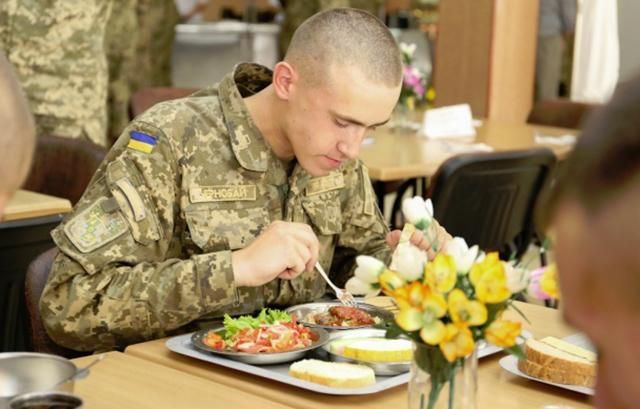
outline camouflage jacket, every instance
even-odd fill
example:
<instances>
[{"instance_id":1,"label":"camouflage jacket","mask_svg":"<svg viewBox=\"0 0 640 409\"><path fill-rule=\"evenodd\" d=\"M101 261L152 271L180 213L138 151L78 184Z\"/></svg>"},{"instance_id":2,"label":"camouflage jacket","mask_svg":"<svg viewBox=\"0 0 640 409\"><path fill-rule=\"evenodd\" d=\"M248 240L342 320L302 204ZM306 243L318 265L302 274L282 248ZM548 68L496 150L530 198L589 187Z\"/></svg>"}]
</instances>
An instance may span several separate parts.
<instances>
[{"instance_id":1,"label":"camouflage jacket","mask_svg":"<svg viewBox=\"0 0 640 409\"><path fill-rule=\"evenodd\" d=\"M38 134L51 134L68 137L83 137L101 145L106 145L107 95L108 73L104 44L106 26L112 7L112 1L99 0L32 1L17 0L1 0L0 5L0 48L5 50L7 57L14 67L24 90L35 118Z\"/></svg>"},{"instance_id":2,"label":"camouflage jacket","mask_svg":"<svg viewBox=\"0 0 640 409\"><path fill-rule=\"evenodd\" d=\"M387 260L391 253L384 239L387 228L378 210L367 171L360 161L352 161L326 176L313 178L297 164L293 167L275 157L251 119L242 98L258 91L270 83L271 71L257 65L241 64L216 86L202 90L186 98L158 104L134 120L115 144L74 210L52 234L60 252L55 261L41 300L41 313L49 334L59 344L78 350L107 349L163 336L196 320L228 313L248 313L267 305L285 306L313 300L325 295L325 283L316 272L306 272L293 280L275 280L259 287L236 287L231 264L231 251L245 247L273 220L303 222L311 225L321 244L319 261L342 284L352 272L355 254L368 254Z\"/></svg>"}]
</instances>

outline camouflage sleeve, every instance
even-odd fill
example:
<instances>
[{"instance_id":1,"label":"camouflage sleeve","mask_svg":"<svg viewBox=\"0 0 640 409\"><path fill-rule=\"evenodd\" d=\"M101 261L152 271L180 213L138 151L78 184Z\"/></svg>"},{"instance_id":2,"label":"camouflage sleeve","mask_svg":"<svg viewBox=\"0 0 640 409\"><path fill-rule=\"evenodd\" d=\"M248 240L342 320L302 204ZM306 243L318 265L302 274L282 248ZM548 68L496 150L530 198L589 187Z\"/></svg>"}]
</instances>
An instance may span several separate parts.
<instances>
[{"instance_id":1,"label":"camouflage sleeve","mask_svg":"<svg viewBox=\"0 0 640 409\"><path fill-rule=\"evenodd\" d=\"M361 254L373 256L386 263L390 262L391 250L384 239L389 230L377 204L374 191L366 167L359 161L345 173L345 188L342 193L343 226L338 241L331 269L331 273L337 285L342 286L352 275L355 268L355 257Z\"/></svg>"},{"instance_id":2,"label":"camouflage sleeve","mask_svg":"<svg viewBox=\"0 0 640 409\"><path fill-rule=\"evenodd\" d=\"M190 256L183 255L181 239L185 229L179 211L181 177L175 150L161 130L138 120L127 128L97 172L82 198L73 211L52 234L60 252L54 263L40 302L40 308L44 324L51 338L65 347L87 351L109 349L162 336L210 311L234 304L237 300L232 268L230 250Z\"/></svg>"}]
</instances>

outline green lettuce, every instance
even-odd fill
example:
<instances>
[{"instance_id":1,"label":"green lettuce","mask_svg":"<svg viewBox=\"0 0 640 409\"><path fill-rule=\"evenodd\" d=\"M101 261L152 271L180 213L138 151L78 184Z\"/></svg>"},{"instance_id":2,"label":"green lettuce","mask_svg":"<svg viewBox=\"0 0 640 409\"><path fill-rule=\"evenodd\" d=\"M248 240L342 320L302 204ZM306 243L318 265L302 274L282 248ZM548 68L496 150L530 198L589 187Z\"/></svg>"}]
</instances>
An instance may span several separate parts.
<instances>
[{"instance_id":1,"label":"green lettuce","mask_svg":"<svg viewBox=\"0 0 640 409\"><path fill-rule=\"evenodd\" d=\"M223 323L225 330L225 339L229 339L242 330L249 328L257 328L262 324L273 324L281 322L289 322L292 320L290 314L284 311L275 309L263 308L256 318L249 315L246 315L235 318L233 318L227 314L224 315Z\"/></svg>"}]
</instances>

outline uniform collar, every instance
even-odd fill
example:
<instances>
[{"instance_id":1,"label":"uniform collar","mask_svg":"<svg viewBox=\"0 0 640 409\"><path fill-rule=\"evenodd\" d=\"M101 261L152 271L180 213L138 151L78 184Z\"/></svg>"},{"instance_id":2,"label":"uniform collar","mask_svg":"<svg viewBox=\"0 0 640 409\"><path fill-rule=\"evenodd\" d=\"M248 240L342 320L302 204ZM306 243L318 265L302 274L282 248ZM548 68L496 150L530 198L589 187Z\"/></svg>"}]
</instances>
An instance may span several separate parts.
<instances>
[{"instance_id":1,"label":"uniform collar","mask_svg":"<svg viewBox=\"0 0 640 409\"><path fill-rule=\"evenodd\" d=\"M218 87L218 91L225 122L230 136L230 140L234 154L240 165L247 170L262 172L267 170L271 150L260 131L255 124L242 98L256 93L263 89L271 83L272 73L268 68L257 64L241 63L236 66L233 71L225 76Z\"/></svg>"}]
</instances>

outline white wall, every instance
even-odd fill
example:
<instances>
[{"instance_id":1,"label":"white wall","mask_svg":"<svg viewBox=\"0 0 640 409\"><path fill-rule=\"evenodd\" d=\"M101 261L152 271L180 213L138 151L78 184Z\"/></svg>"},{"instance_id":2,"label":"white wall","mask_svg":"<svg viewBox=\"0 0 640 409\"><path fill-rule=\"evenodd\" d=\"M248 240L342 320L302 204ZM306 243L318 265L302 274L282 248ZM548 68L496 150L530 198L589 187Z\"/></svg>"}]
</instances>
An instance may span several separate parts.
<instances>
[{"instance_id":1,"label":"white wall","mask_svg":"<svg viewBox=\"0 0 640 409\"><path fill-rule=\"evenodd\" d=\"M620 80L625 80L636 73L640 73L640 46L638 46L638 39L640 39L640 1L636 0L618 0L619 29L620 51Z\"/></svg>"}]
</instances>

